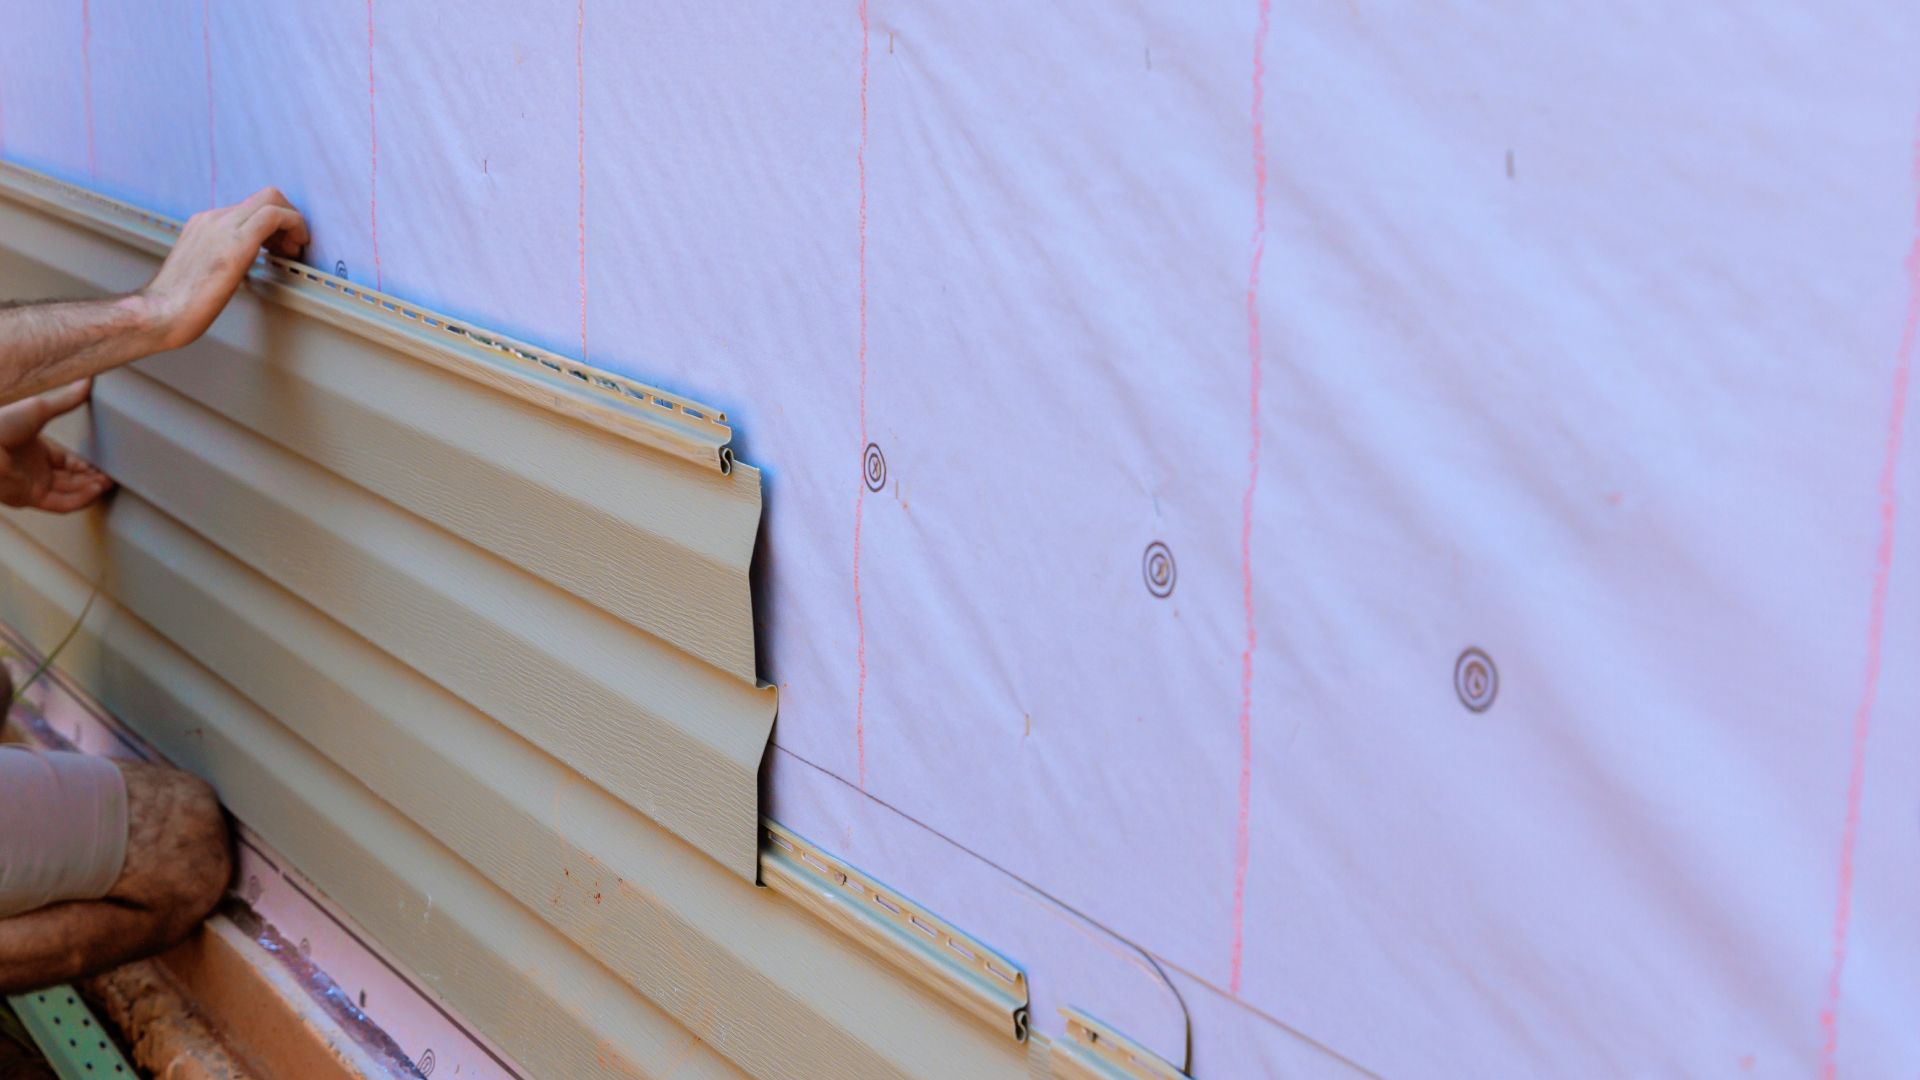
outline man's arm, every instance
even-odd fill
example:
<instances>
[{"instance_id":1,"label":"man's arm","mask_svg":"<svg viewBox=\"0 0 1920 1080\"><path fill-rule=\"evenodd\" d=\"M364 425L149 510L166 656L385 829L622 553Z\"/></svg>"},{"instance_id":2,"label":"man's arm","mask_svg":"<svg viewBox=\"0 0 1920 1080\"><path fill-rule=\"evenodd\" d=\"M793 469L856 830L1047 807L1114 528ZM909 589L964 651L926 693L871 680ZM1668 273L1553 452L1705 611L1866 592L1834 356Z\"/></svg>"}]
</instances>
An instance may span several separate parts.
<instances>
[{"instance_id":1,"label":"man's arm","mask_svg":"<svg viewBox=\"0 0 1920 1080\"><path fill-rule=\"evenodd\" d=\"M10 302L0 308L0 403L9 403L61 384L71 383L158 351L156 327L138 293L98 300L27 303Z\"/></svg>"},{"instance_id":2,"label":"man's arm","mask_svg":"<svg viewBox=\"0 0 1920 1080\"><path fill-rule=\"evenodd\" d=\"M52 302L0 309L0 405L89 377L156 352L182 347L204 333L240 285L263 244L285 257L297 257L309 239L304 219L276 189L268 188L233 206L202 212L191 217L153 280L135 293L97 300Z\"/></svg>"}]
</instances>

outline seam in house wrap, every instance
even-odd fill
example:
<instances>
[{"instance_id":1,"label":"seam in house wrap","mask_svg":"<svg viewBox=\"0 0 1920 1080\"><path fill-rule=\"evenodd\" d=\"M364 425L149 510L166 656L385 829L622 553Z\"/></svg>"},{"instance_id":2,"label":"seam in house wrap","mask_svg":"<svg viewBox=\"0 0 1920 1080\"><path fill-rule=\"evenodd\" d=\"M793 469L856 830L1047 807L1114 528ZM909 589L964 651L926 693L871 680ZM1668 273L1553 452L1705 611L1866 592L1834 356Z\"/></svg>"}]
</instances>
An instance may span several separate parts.
<instances>
[{"instance_id":1,"label":"seam in house wrap","mask_svg":"<svg viewBox=\"0 0 1920 1080\"><path fill-rule=\"evenodd\" d=\"M1254 502L1259 476L1260 425L1261 343L1258 303L1261 268L1265 249L1267 168L1264 127L1264 99L1265 49L1271 20L1270 0L1260 0L1254 45L1251 117L1255 197L1255 215L1246 299L1249 359L1249 415L1250 437L1247 482L1243 493L1240 543L1245 642L1241 663L1239 725L1240 745L1234 861L1230 987L1234 996L1240 993L1244 944L1245 890L1250 848L1251 724L1254 654L1257 640L1251 547Z\"/></svg>"},{"instance_id":2,"label":"seam in house wrap","mask_svg":"<svg viewBox=\"0 0 1920 1080\"><path fill-rule=\"evenodd\" d=\"M1892 380L1890 414L1878 487L1880 524L1869 609L1863 686L1853 723L1845 814L1838 866L1838 889L1832 937L1832 959L1820 1021L1824 1036L1821 1054L1821 1076L1832 1079L1837 1071L1838 1019L1850 927L1856 853L1866 766L1866 751L1879 684L1883 639L1897 517L1897 480L1913 354L1920 331L1920 200L1916 199L1914 224L1915 236L1905 262L1909 294ZM1920 184L1920 128L1916 126L1914 180Z\"/></svg>"}]
</instances>

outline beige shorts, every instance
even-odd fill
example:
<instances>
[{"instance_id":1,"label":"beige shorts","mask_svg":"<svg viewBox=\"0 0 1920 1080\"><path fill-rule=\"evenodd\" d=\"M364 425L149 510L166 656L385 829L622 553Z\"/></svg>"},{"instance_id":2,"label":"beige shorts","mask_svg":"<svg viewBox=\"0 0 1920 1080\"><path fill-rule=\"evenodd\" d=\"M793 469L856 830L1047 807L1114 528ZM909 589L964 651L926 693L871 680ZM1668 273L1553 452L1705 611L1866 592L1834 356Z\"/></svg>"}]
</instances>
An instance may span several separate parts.
<instances>
[{"instance_id":1,"label":"beige shorts","mask_svg":"<svg viewBox=\"0 0 1920 1080\"><path fill-rule=\"evenodd\" d=\"M0 746L0 918L13 916L57 901L101 898L110 891L122 871L128 835L127 798L122 772L108 759L82 754Z\"/></svg>"}]
</instances>

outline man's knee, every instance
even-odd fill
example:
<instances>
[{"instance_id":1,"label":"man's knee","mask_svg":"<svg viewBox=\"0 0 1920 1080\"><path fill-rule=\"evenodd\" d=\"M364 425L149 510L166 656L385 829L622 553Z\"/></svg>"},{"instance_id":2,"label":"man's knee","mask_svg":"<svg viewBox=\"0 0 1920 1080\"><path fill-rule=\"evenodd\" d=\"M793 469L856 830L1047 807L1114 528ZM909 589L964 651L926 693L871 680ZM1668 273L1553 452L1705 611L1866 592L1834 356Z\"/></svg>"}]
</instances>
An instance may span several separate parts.
<instances>
[{"instance_id":1,"label":"man's knee","mask_svg":"<svg viewBox=\"0 0 1920 1080\"><path fill-rule=\"evenodd\" d=\"M200 778L175 769L138 763L121 763L127 791L128 834L124 867L108 897L147 909L157 916L156 932L170 940L184 935L211 911L226 889L232 869L229 829L213 789Z\"/></svg>"}]
</instances>

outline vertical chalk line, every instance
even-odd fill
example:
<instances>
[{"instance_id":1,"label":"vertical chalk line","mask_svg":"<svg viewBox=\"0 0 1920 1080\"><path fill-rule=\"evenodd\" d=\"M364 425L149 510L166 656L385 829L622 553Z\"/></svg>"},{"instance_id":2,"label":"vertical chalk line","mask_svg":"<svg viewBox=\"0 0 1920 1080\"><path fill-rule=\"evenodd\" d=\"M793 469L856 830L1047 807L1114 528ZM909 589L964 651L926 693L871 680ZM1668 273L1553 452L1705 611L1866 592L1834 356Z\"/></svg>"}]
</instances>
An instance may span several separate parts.
<instances>
[{"instance_id":1,"label":"vertical chalk line","mask_svg":"<svg viewBox=\"0 0 1920 1080\"><path fill-rule=\"evenodd\" d=\"M585 0L579 0L577 7L576 30L577 150L578 188L577 218L578 232L578 270L580 357L583 362L588 359L588 293L586 211L585 130L584 44Z\"/></svg>"},{"instance_id":2,"label":"vertical chalk line","mask_svg":"<svg viewBox=\"0 0 1920 1080\"><path fill-rule=\"evenodd\" d=\"M1262 365L1259 289L1266 239L1266 202L1267 164L1264 122L1265 51L1271 22L1270 0L1260 0L1253 53L1251 121L1255 217L1252 233L1246 302L1249 361L1249 444L1247 481L1242 495L1240 542L1242 590L1245 640L1241 663L1239 722L1240 746L1234 862L1230 991L1239 995L1242 983L1246 884L1250 854L1250 821L1253 667L1257 637L1252 558L1253 511L1260 467L1260 400Z\"/></svg>"},{"instance_id":3,"label":"vertical chalk line","mask_svg":"<svg viewBox=\"0 0 1920 1080\"><path fill-rule=\"evenodd\" d=\"M206 89L207 130L209 162L209 207L218 206L217 187L217 156L215 146L215 100L210 35L210 0L202 0L202 34Z\"/></svg>"},{"instance_id":4,"label":"vertical chalk line","mask_svg":"<svg viewBox=\"0 0 1920 1080\"><path fill-rule=\"evenodd\" d=\"M374 11L373 0L366 0L367 24L367 60L369 99L370 171L369 211L371 239L377 289L383 289L382 272L378 237L377 194L378 166L377 116L374 59Z\"/></svg>"},{"instance_id":5,"label":"vertical chalk line","mask_svg":"<svg viewBox=\"0 0 1920 1080\"><path fill-rule=\"evenodd\" d=\"M1868 612L1863 687L1853 720L1845 813L1838 868L1838 891L1832 935L1831 963L1820 1021L1824 1036L1821 1057L1821 1076L1830 1080L1837 1073L1838 1013L1842 995L1854 886L1855 862L1870 731L1882 665L1882 645L1896 529L1898 468L1916 340L1920 335L1920 197L1916 195L1914 238L1905 262L1908 285L1907 306L1893 371L1889 420L1877 488L1880 524ZM1916 127L1914 181L1920 187L1920 129Z\"/></svg>"},{"instance_id":6,"label":"vertical chalk line","mask_svg":"<svg viewBox=\"0 0 1920 1080\"><path fill-rule=\"evenodd\" d=\"M868 138L869 25L867 0L859 0L858 9L861 33L859 102L860 106L860 125L856 156L858 184L858 291L859 445L853 460L860 463L856 489L852 574L857 640L857 673L855 725L858 787L865 790L866 760L864 733L864 692L867 679L866 646L860 572L864 498L867 492L864 458L868 442L867 395L868 312L867 307L867 192L866 157Z\"/></svg>"},{"instance_id":7,"label":"vertical chalk line","mask_svg":"<svg viewBox=\"0 0 1920 1080\"><path fill-rule=\"evenodd\" d=\"M91 46L92 34L90 0L81 0L83 71L83 103L88 172L90 178L97 178L97 165L95 149L94 116Z\"/></svg>"}]
</instances>

